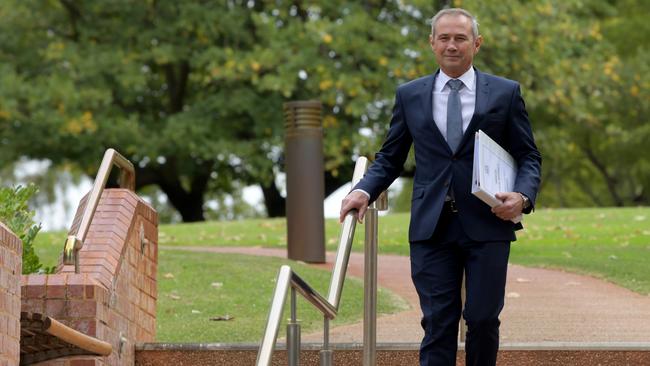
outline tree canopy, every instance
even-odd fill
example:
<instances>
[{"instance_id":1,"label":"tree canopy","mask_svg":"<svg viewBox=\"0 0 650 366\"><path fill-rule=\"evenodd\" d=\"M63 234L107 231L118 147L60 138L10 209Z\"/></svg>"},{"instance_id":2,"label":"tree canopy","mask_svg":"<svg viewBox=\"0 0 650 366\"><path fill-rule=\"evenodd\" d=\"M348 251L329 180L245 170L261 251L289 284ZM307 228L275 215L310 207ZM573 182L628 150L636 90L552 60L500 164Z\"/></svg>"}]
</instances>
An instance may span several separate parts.
<instances>
[{"instance_id":1,"label":"tree canopy","mask_svg":"<svg viewBox=\"0 0 650 366\"><path fill-rule=\"evenodd\" d=\"M4 0L0 8L0 166L24 157L51 159L55 165L74 164L92 176L106 147L114 147L136 164L138 188L156 184L186 221L202 220L204 200L211 195L236 190L243 185L260 184L269 215L283 215L283 199L274 181L282 170L283 126L282 103L289 100L318 99L324 104L326 192L331 192L349 179L354 156L373 154L384 136L392 106L393 93L398 84L436 70L427 40L430 29L427 21L445 2L388 0L353 2L337 0L306 3L298 1L136 1ZM648 40L636 34L649 26L641 14L648 14L648 5L641 1L613 0L473 1L453 2L477 14L485 42L476 60L478 68L520 81L544 159L543 200L551 205L620 205L649 203L650 161L642 145L648 137ZM409 163L406 175L415 168Z\"/></svg>"}]
</instances>

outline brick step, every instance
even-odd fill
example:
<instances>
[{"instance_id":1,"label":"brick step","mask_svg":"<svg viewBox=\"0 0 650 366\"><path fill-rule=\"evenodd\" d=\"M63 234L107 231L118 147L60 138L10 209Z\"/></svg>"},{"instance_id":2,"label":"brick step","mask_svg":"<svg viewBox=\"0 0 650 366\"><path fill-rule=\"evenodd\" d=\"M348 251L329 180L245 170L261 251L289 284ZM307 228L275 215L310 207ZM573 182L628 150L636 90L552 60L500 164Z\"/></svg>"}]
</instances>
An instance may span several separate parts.
<instances>
[{"instance_id":1,"label":"brick step","mask_svg":"<svg viewBox=\"0 0 650 366\"><path fill-rule=\"evenodd\" d=\"M645 342L633 343L599 343L543 342L541 343L505 343L501 345L498 360L498 366L563 366L598 365L603 366L650 365L650 343ZM136 365L146 366L163 365L254 365L257 353L258 344L240 344L145 343L136 346ZM418 344L408 343L384 343L377 345L377 365L395 365L402 366L418 364ZM334 351L334 364L338 366L362 364L362 343L338 343L331 346ZM300 365L319 365L319 352L321 345L314 343L303 343L302 348ZM273 358L273 365L287 365L286 346L278 342ZM460 344L456 365L465 365L463 344Z\"/></svg>"}]
</instances>

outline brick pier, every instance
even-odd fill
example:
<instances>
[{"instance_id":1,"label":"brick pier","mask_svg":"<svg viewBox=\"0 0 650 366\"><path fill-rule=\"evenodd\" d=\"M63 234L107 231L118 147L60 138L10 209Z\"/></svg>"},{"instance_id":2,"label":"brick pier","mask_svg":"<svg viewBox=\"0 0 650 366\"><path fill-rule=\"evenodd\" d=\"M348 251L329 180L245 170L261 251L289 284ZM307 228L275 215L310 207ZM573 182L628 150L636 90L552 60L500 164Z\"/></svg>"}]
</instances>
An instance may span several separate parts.
<instances>
[{"instance_id":1,"label":"brick pier","mask_svg":"<svg viewBox=\"0 0 650 366\"><path fill-rule=\"evenodd\" d=\"M47 315L82 333L110 343L114 349L109 357L96 357L78 356L49 361L38 365L74 366L79 365L134 365L136 342L150 342L155 339L156 327L158 217L154 209L132 192L124 189L104 190L83 247L79 254L80 274L74 274L74 266L65 266L60 262L55 275L28 275L22 277L22 311ZM77 213L70 234L77 232L85 202L84 198Z\"/></svg>"},{"instance_id":2,"label":"brick pier","mask_svg":"<svg viewBox=\"0 0 650 366\"><path fill-rule=\"evenodd\" d=\"M22 244L18 237L8 229L5 225L0 222L0 366L18 365L19 359L20 317L20 280L22 268Z\"/></svg>"}]
</instances>

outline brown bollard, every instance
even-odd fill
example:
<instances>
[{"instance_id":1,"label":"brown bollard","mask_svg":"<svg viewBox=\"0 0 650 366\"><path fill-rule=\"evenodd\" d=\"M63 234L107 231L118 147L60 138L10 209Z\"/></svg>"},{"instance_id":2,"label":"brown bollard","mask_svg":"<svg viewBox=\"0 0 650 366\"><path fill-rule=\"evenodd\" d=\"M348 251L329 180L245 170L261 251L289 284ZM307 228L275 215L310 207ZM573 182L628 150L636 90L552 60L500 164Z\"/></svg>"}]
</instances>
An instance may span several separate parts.
<instances>
[{"instance_id":1,"label":"brown bollard","mask_svg":"<svg viewBox=\"0 0 650 366\"><path fill-rule=\"evenodd\" d=\"M284 103L285 126L286 130L285 143L285 163L287 194L286 203L288 254L289 259L313 263L325 263L324 223L323 208L324 194L324 158L323 154L322 107L321 103L317 101L295 101Z\"/></svg>"}]
</instances>

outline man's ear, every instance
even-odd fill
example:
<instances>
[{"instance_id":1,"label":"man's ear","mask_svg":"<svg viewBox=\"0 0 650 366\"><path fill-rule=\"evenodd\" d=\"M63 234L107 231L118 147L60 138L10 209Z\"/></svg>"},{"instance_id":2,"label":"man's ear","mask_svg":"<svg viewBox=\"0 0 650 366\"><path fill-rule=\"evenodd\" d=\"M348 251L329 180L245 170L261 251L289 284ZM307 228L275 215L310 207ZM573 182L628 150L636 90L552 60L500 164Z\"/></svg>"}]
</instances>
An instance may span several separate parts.
<instances>
[{"instance_id":1,"label":"man's ear","mask_svg":"<svg viewBox=\"0 0 650 366\"><path fill-rule=\"evenodd\" d=\"M429 43L431 47L432 51L434 48L434 38L433 34L430 34L429 37Z\"/></svg>"},{"instance_id":2,"label":"man's ear","mask_svg":"<svg viewBox=\"0 0 650 366\"><path fill-rule=\"evenodd\" d=\"M477 54L482 44L483 39L481 35L479 35L474 41L474 54Z\"/></svg>"}]
</instances>

